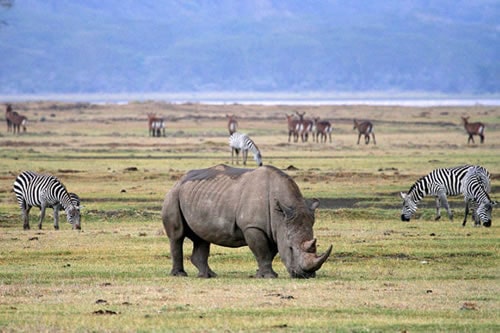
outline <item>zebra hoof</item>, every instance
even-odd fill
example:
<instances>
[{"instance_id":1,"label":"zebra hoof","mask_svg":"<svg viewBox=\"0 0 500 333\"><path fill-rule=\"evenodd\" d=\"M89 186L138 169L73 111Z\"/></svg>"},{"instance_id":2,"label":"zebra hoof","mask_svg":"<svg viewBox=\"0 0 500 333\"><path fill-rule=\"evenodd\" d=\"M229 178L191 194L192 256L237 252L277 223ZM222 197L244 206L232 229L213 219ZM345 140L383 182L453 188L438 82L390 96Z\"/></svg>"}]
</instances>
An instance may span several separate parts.
<instances>
[{"instance_id":1,"label":"zebra hoof","mask_svg":"<svg viewBox=\"0 0 500 333\"><path fill-rule=\"evenodd\" d=\"M437 216L436 218L435 216L435 221L436 221L440 220L441 216Z\"/></svg>"}]
</instances>

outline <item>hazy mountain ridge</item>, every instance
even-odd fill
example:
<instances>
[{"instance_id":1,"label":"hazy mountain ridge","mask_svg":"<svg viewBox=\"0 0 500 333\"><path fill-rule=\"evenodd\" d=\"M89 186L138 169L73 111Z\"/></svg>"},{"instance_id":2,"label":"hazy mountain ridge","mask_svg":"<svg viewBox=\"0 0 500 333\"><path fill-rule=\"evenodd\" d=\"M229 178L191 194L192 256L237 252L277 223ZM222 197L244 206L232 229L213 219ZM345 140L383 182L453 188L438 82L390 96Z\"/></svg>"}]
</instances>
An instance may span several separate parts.
<instances>
[{"instance_id":1,"label":"hazy mountain ridge","mask_svg":"<svg viewBox=\"0 0 500 333\"><path fill-rule=\"evenodd\" d=\"M500 93L499 3L495 1L348 1L233 1L225 0L209 2L155 1L47 1L16 1L11 10L1 12L10 25L0 28L0 47L4 55L0 78L0 93L31 93L189 91L433 91L451 93Z\"/></svg>"}]
</instances>

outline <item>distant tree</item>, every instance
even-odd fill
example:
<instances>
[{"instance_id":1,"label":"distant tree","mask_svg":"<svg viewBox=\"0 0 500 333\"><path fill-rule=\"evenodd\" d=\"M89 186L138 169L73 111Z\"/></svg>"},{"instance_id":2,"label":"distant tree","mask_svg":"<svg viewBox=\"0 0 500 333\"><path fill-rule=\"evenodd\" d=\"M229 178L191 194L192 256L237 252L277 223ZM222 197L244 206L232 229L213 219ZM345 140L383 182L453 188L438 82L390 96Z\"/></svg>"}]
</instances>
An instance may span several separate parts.
<instances>
[{"instance_id":1,"label":"distant tree","mask_svg":"<svg viewBox=\"0 0 500 333\"><path fill-rule=\"evenodd\" d=\"M0 6L2 9L6 9L6 10L11 8L14 4L15 0L0 0ZM7 22L3 20L0 19L0 26L3 25L7 25Z\"/></svg>"}]
</instances>

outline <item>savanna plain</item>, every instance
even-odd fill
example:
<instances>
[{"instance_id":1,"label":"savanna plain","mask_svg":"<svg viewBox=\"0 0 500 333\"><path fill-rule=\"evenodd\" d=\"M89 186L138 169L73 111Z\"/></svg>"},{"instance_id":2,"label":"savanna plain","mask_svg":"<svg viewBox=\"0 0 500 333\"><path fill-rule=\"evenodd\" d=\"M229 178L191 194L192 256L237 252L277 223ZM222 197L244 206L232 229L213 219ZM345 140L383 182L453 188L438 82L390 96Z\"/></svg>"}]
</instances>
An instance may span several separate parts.
<instances>
[{"instance_id":1,"label":"savanna plain","mask_svg":"<svg viewBox=\"0 0 500 333\"><path fill-rule=\"evenodd\" d=\"M424 198L411 222L400 222L401 200L397 193L408 190L417 179L438 167L449 167L468 163L484 165L492 174L492 198L499 200L500 178L500 108L480 105L465 107L326 106L172 104L150 101L122 105L49 102L13 103L13 109L29 118L28 131L17 136L0 129L0 332L148 332L152 331L207 332L416 332L443 331L466 332L500 332L499 238L500 212L494 208L492 228L474 227L471 219L463 228L464 205L462 197L450 197L454 218L451 223L444 211L440 221L434 221L435 205L433 197ZM334 252L312 280L291 279L277 255L274 264L278 279L254 279L257 264L249 249L212 246L209 263L219 277L201 280L189 261L191 242L185 242L185 267L189 277L171 277L170 245L162 226L160 213L164 195L186 171L230 162L226 114L235 114L241 131L250 135L262 152L264 164L277 166L295 179L305 198L320 198L314 229L320 253L332 243ZM61 213L61 230L52 227L52 210L48 210L42 230L37 229L39 209L31 209L31 229L24 232L18 206L11 188L16 176L25 169L54 175L82 199L82 231L73 230ZM333 122L332 143L288 142L286 115L298 111ZM459 116L486 123L486 143L469 144ZM373 120L378 144L357 144L357 132L353 130L353 118ZM166 120L166 137L148 136L147 113L155 113ZM250 158L246 167L255 168L255 162Z\"/></svg>"}]
</instances>

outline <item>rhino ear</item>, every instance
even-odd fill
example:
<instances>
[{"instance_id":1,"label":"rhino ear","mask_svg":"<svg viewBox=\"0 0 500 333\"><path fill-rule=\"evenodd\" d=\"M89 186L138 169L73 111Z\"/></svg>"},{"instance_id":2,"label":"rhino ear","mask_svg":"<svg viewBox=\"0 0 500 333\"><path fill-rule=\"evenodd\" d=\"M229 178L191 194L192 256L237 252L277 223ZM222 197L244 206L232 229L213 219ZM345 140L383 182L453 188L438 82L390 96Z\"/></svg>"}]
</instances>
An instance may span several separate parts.
<instances>
[{"instance_id":1,"label":"rhino ear","mask_svg":"<svg viewBox=\"0 0 500 333\"><path fill-rule=\"evenodd\" d=\"M277 199L276 201L276 211L283 215L286 220L292 220L295 215L295 209L292 207L288 207L284 205L282 205Z\"/></svg>"}]
</instances>

